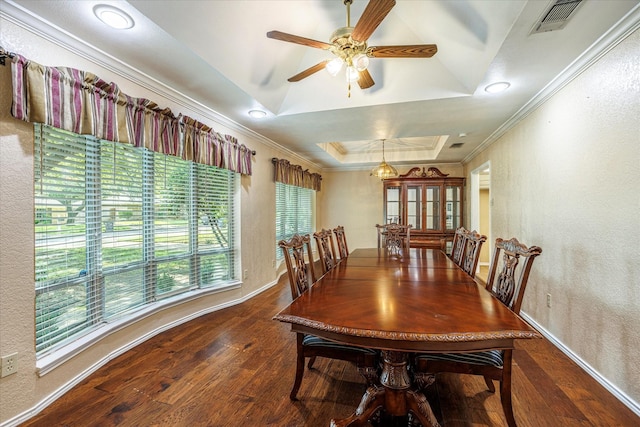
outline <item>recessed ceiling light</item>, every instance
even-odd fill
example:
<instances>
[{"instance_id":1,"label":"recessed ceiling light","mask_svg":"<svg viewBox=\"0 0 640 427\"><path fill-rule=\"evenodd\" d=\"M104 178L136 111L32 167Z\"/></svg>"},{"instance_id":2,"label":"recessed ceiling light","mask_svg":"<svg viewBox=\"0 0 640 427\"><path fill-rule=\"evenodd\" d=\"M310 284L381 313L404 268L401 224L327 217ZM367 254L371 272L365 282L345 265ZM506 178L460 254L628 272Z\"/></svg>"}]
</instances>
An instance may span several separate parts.
<instances>
[{"instance_id":1,"label":"recessed ceiling light","mask_svg":"<svg viewBox=\"0 0 640 427\"><path fill-rule=\"evenodd\" d=\"M263 118L268 114L264 111L260 110L250 110L248 113L251 117L256 118Z\"/></svg>"},{"instance_id":2,"label":"recessed ceiling light","mask_svg":"<svg viewBox=\"0 0 640 427\"><path fill-rule=\"evenodd\" d=\"M134 27L134 20L126 13L119 9L109 5L96 5L93 10L95 15L103 22L109 26L116 29L128 29Z\"/></svg>"},{"instance_id":3,"label":"recessed ceiling light","mask_svg":"<svg viewBox=\"0 0 640 427\"><path fill-rule=\"evenodd\" d=\"M501 92L505 90L510 87L510 83L506 82L498 82L489 85L485 87L485 91L489 93L496 93Z\"/></svg>"}]
</instances>

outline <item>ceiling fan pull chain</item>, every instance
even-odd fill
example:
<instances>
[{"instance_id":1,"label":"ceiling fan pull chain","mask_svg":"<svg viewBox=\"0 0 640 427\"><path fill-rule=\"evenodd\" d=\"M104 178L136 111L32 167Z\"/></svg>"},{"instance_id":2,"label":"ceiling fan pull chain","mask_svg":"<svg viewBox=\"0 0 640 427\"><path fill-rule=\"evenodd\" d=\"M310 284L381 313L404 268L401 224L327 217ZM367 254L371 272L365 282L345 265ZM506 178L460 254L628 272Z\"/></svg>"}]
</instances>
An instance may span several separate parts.
<instances>
[{"instance_id":1,"label":"ceiling fan pull chain","mask_svg":"<svg viewBox=\"0 0 640 427\"><path fill-rule=\"evenodd\" d=\"M348 80L348 98L350 98L351 84L350 80L349 82Z\"/></svg>"},{"instance_id":2,"label":"ceiling fan pull chain","mask_svg":"<svg viewBox=\"0 0 640 427\"><path fill-rule=\"evenodd\" d=\"M352 4L352 0L344 0L344 2L343 2L346 7L347 16L346 17L346 25L347 27L351 27L350 22L350 5Z\"/></svg>"}]
</instances>

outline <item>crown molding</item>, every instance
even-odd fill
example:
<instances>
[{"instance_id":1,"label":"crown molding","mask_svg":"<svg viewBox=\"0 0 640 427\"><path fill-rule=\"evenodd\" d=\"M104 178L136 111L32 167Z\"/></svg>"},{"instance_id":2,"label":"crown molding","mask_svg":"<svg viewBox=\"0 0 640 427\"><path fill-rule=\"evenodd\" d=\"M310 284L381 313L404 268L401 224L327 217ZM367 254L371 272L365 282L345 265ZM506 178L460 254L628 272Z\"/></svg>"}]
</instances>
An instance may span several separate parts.
<instances>
[{"instance_id":1,"label":"crown molding","mask_svg":"<svg viewBox=\"0 0 640 427\"><path fill-rule=\"evenodd\" d=\"M558 92L631 34L640 28L640 3L630 11L610 29L591 45L588 49L561 72L529 101L462 160L463 165L469 163L472 159L502 137L506 133Z\"/></svg>"},{"instance_id":2,"label":"crown molding","mask_svg":"<svg viewBox=\"0 0 640 427\"><path fill-rule=\"evenodd\" d=\"M422 161L424 162L412 163L394 163L393 165L396 169L409 170L414 167L423 167L427 166L432 167L464 167L463 163L459 162L452 162L438 161L440 162ZM322 168L322 172L330 173L337 172L359 172L363 171L370 172L378 163L365 166L327 167Z\"/></svg>"},{"instance_id":3,"label":"crown molding","mask_svg":"<svg viewBox=\"0 0 640 427\"><path fill-rule=\"evenodd\" d=\"M113 56L78 38L67 31L36 15L10 0L2 0L2 7L0 11L0 17L33 34L61 48L119 76L150 92L166 99L177 106L193 112L200 116L240 134L285 154L296 161L303 162L314 168L321 170L321 166L266 137L240 124L186 95ZM209 123L204 123L213 128Z\"/></svg>"}]
</instances>

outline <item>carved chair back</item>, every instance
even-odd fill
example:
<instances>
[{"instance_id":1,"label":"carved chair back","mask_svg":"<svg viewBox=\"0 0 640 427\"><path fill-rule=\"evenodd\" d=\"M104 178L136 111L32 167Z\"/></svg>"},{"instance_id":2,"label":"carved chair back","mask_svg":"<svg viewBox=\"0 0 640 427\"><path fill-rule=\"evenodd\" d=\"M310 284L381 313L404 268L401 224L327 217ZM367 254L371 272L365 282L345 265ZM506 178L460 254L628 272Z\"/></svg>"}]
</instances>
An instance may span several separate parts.
<instances>
[{"instance_id":1,"label":"carved chair back","mask_svg":"<svg viewBox=\"0 0 640 427\"><path fill-rule=\"evenodd\" d=\"M311 244L311 239L309 234L303 235L296 234L290 238L292 239L279 241L278 244L282 249L286 264L291 291L292 299L295 299L302 294L316 281Z\"/></svg>"},{"instance_id":2,"label":"carved chair back","mask_svg":"<svg viewBox=\"0 0 640 427\"><path fill-rule=\"evenodd\" d=\"M455 232L454 237L451 254L451 258L457 265L461 266L465 247L466 237L469 232L463 227L459 227Z\"/></svg>"},{"instance_id":3,"label":"carved chair back","mask_svg":"<svg viewBox=\"0 0 640 427\"><path fill-rule=\"evenodd\" d=\"M329 271L336 266L337 263L335 255L335 247L333 241L333 235L331 230L322 229L322 230L313 234L314 238L316 241L319 256L323 270L323 274Z\"/></svg>"},{"instance_id":4,"label":"carved chair back","mask_svg":"<svg viewBox=\"0 0 640 427\"><path fill-rule=\"evenodd\" d=\"M520 312L522 301L532 265L535 258L542 253L542 248L535 246L528 247L520 242L515 238L509 240L505 240L498 238L495 243L495 247L491 266L490 267L486 288L491 292L508 307L517 314Z\"/></svg>"},{"instance_id":5,"label":"carved chair back","mask_svg":"<svg viewBox=\"0 0 640 427\"><path fill-rule=\"evenodd\" d=\"M493 381L500 381L500 399L508 427L517 427L512 407L511 384L513 350L509 349L499 350L499 349L467 353L419 354L415 356L415 372L434 374L442 372L482 375L490 392L495 392ZM527 247L514 238L507 240L497 238L495 245L495 249L486 287L491 292L515 313L519 313L525 288L533 261L542 251L538 246Z\"/></svg>"},{"instance_id":6,"label":"carved chair back","mask_svg":"<svg viewBox=\"0 0 640 427\"><path fill-rule=\"evenodd\" d=\"M464 241L464 246L463 257L461 266L464 271L472 277L475 277L475 275L479 259L481 248L487 238L485 235L481 235L475 230L468 233Z\"/></svg>"},{"instance_id":7,"label":"carved chair back","mask_svg":"<svg viewBox=\"0 0 640 427\"><path fill-rule=\"evenodd\" d=\"M305 359L309 357L308 368L311 369L317 357L324 357L347 361L355 363L359 372L363 375L368 384L372 385L377 378L376 370L377 364L377 350L337 343L315 336L296 332L296 375L290 395L290 399L295 401L303 378ZM292 296L294 300L308 290L311 285L316 282L310 235L300 235L296 234L290 240L282 240L277 243L282 249L284 254ZM313 234L317 242L323 268L326 268L328 258L323 255L330 254L334 263L332 236L331 230L324 230Z\"/></svg>"},{"instance_id":8,"label":"carved chair back","mask_svg":"<svg viewBox=\"0 0 640 427\"><path fill-rule=\"evenodd\" d=\"M336 239L338 254L341 259L348 258L349 252L347 244L346 237L343 226L338 226L333 229Z\"/></svg>"},{"instance_id":9,"label":"carved chair back","mask_svg":"<svg viewBox=\"0 0 640 427\"><path fill-rule=\"evenodd\" d=\"M403 225L395 223L381 225L377 224L376 226L378 230L378 247L387 249L391 253L400 253L410 248L410 231L413 225Z\"/></svg>"}]
</instances>

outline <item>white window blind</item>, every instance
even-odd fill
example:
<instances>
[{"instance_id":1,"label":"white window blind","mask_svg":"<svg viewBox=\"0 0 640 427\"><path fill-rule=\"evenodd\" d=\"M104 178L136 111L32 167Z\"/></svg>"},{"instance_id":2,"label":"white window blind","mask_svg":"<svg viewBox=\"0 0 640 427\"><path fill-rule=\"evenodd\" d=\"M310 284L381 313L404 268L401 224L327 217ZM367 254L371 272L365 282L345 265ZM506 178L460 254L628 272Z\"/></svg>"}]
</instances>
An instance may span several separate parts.
<instances>
[{"instance_id":1,"label":"white window blind","mask_svg":"<svg viewBox=\"0 0 640 427\"><path fill-rule=\"evenodd\" d=\"M237 272L234 235L235 174L230 171L191 162L123 144L103 141L35 124L35 169L36 351L41 355L107 322L127 315L158 300L200 288L222 286L235 280Z\"/></svg>"},{"instance_id":2,"label":"white window blind","mask_svg":"<svg viewBox=\"0 0 640 427\"><path fill-rule=\"evenodd\" d=\"M283 258L282 250L277 245L279 241L291 238L295 233L303 235L313 231L313 198L316 194L313 190L276 182L276 256L277 260Z\"/></svg>"}]
</instances>

